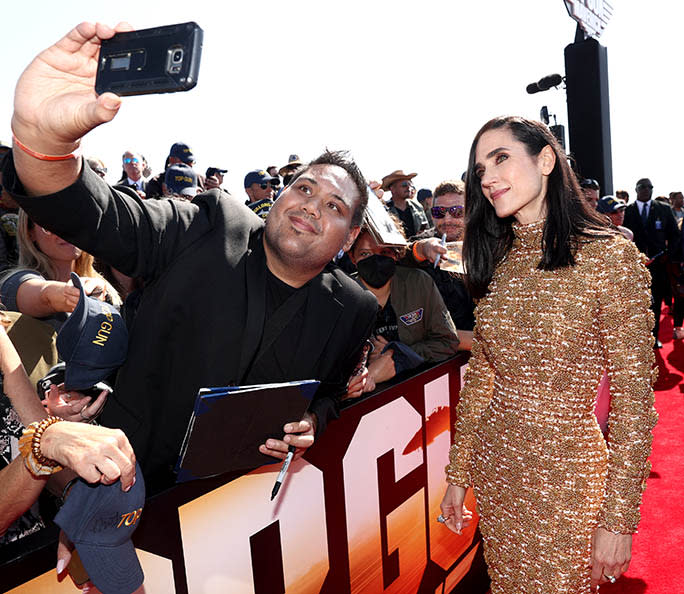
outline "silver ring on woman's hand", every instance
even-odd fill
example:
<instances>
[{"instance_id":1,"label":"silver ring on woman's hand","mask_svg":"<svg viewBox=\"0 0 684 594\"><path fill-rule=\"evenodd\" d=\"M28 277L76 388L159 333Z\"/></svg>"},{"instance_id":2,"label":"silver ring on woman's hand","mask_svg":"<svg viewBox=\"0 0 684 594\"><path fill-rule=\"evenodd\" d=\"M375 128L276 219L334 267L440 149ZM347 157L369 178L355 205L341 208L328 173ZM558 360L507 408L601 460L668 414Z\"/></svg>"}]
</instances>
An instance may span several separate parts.
<instances>
[{"instance_id":1,"label":"silver ring on woman's hand","mask_svg":"<svg viewBox=\"0 0 684 594\"><path fill-rule=\"evenodd\" d=\"M604 576L609 582L613 584L616 582L616 578L613 576L605 575L604 573Z\"/></svg>"},{"instance_id":2,"label":"silver ring on woman's hand","mask_svg":"<svg viewBox=\"0 0 684 594\"><path fill-rule=\"evenodd\" d=\"M89 405L85 405L80 411L79 413L82 420L85 421L90 421L91 419L92 418L85 415L84 416L84 411L87 407Z\"/></svg>"},{"instance_id":3,"label":"silver ring on woman's hand","mask_svg":"<svg viewBox=\"0 0 684 594\"><path fill-rule=\"evenodd\" d=\"M437 521L440 523L444 523L446 522L446 518L441 514L437 517Z\"/></svg>"}]
</instances>

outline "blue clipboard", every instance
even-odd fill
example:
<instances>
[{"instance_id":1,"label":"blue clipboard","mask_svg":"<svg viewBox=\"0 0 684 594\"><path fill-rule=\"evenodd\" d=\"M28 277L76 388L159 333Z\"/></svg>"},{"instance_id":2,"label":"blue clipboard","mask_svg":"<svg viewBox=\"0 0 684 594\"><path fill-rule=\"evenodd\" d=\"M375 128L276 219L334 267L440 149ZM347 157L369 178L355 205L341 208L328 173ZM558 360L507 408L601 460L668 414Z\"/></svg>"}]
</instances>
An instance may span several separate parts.
<instances>
[{"instance_id":1,"label":"blue clipboard","mask_svg":"<svg viewBox=\"0 0 684 594\"><path fill-rule=\"evenodd\" d=\"M177 482L181 482L214 476L228 472L249 470L278 460L260 453L258 447L269 438L283 439L283 424L301 419L311 403L320 383L317 379L281 383L203 388L199 390L176 466Z\"/></svg>"}]
</instances>

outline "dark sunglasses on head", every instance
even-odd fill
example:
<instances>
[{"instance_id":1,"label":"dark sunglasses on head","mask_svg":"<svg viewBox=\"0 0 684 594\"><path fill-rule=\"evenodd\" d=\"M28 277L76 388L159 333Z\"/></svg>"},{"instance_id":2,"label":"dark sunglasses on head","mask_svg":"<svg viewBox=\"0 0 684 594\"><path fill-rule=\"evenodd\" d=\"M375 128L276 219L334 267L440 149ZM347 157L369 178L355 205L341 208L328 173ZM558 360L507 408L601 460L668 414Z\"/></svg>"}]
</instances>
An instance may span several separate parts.
<instances>
[{"instance_id":1,"label":"dark sunglasses on head","mask_svg":"<svg viewBox=\"0 0 684 594\"><path fill-rule=\"evenodd\" d=\"M123 161L124 164L137 163L141 162L136 158L124 158Z\"/></svg>"},{"instance_id":2,"label":"dark sunglasses on head","mask_svg":"<svg viewBox=\"0 0 684 594\"><path fill-rule=\"evenodd\" d=\"M449 207L441 206L433 206L431 209L431 213L433 218L441 219L445 217L447 212L454 218L464 218L464 206L458 205Z\"/></svg>"}]
</instances>

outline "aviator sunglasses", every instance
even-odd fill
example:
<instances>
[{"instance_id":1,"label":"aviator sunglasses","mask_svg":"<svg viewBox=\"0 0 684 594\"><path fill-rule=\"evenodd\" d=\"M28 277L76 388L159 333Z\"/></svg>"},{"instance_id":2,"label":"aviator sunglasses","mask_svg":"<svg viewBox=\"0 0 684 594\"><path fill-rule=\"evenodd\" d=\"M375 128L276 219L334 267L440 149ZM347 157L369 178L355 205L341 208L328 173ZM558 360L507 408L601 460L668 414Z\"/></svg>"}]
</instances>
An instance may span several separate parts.
<instances>
[{"instance_id":1,"label":"aviator sunglasses","mask_svg":"<svg viewBox=\"0 0 684 594\"><path fill-rule=\"evenodd\" d=\"M447 212L454 218L464 218L464 207L460 205L456 205L451 207L439 206L433 206L431 209L431 213L433 218L441 219L445 217Z\"/></svg>"},{"instance_id":2,"label":"aviator sunglasses","mask_svg":"<svg viewBox=\"0 0 684 594\"><path fill-rule=\"evenodd\" d=\"M123 161L124 164L137 163L139 163L139 160L136 158L124 158Z\"/></svg>"}]
</instances>

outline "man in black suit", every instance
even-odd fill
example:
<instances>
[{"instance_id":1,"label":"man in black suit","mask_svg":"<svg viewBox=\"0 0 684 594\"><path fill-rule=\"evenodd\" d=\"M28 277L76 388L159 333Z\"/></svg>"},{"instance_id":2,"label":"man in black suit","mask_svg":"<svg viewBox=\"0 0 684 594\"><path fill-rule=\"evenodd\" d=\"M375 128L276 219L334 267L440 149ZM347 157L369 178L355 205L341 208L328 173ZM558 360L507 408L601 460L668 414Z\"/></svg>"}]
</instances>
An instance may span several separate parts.
<instances>
[{"instance_id":1,"label":"man in black suit","mask_svg":"<svg viewBox=\"0 0 684 594\"><path fill-rule=\"evenodd\" d=\"M344 154L327 152L304 168L282 193L265 223L241 202L216 189L198 195L192 202L142 200L129 190L114 190L72 155L80 139L94 127L113 118L122 100L109 92L101 95L74 92L71 69L94 74L85 84L93 85L98 58L91 45L114 34L107 26L83 23L69 34L70 43L59 42L49 50L49 66L39 59L25 70L17 85L18 100L14 116L15 150L4 171L8 187L35 221L129 275L146 279L144 292L130 332L128 358L118 375L114 394L107 403L101 422L125 430L141 463L148 487L154 491L169 484L197 391L202 386L258 383L315 378L322 383L304 420L291 420L284 428L285 436L275 436L260 447L262 453L284 458L289 444L304 449L313 444L315 432L336 416L339 397L343 395L376 317L377 302L329 262L340 249L348 250L358 233L367 198L365 180L354 163ZM229 447L227 436L217 436L217 447ZM44 95L50 98L51 106L43 108ZM45 160L45 155L60 156L59 160Z\"/></svg>"},{"instance_id":2,"label":"man in black suit","mask_svg":"<svg viewBox=\"0 0 684 594\"><path fill-rule=\"evenodd\" d=\"M143 176L144 164L144 159L141 154L131 150L127 150L122 156L122 175L117 184L134 189L142 198L146 198L146 183Z\"/></svg>"},{"instance_id":3,"label":"man in black suit","mask_svg":"<svg viewBox=\"0 0 684 594\"><path fill-rule=\"evenodd\" d=\"M662 301L668 290L669 283L666 264L668 258L677 261L681 260L679 253L679 234L675 219L669 206L652 200L653 186L649 178L641 178L636 185L637 200L625 209L624 226L630 229L633 233L636 246L651 260L649 267L652 278L651 288L653 301L652 306L655 318L654 334L657 348L663 347L658 338L659 322Z\"/></svg>"}]
</instances>

